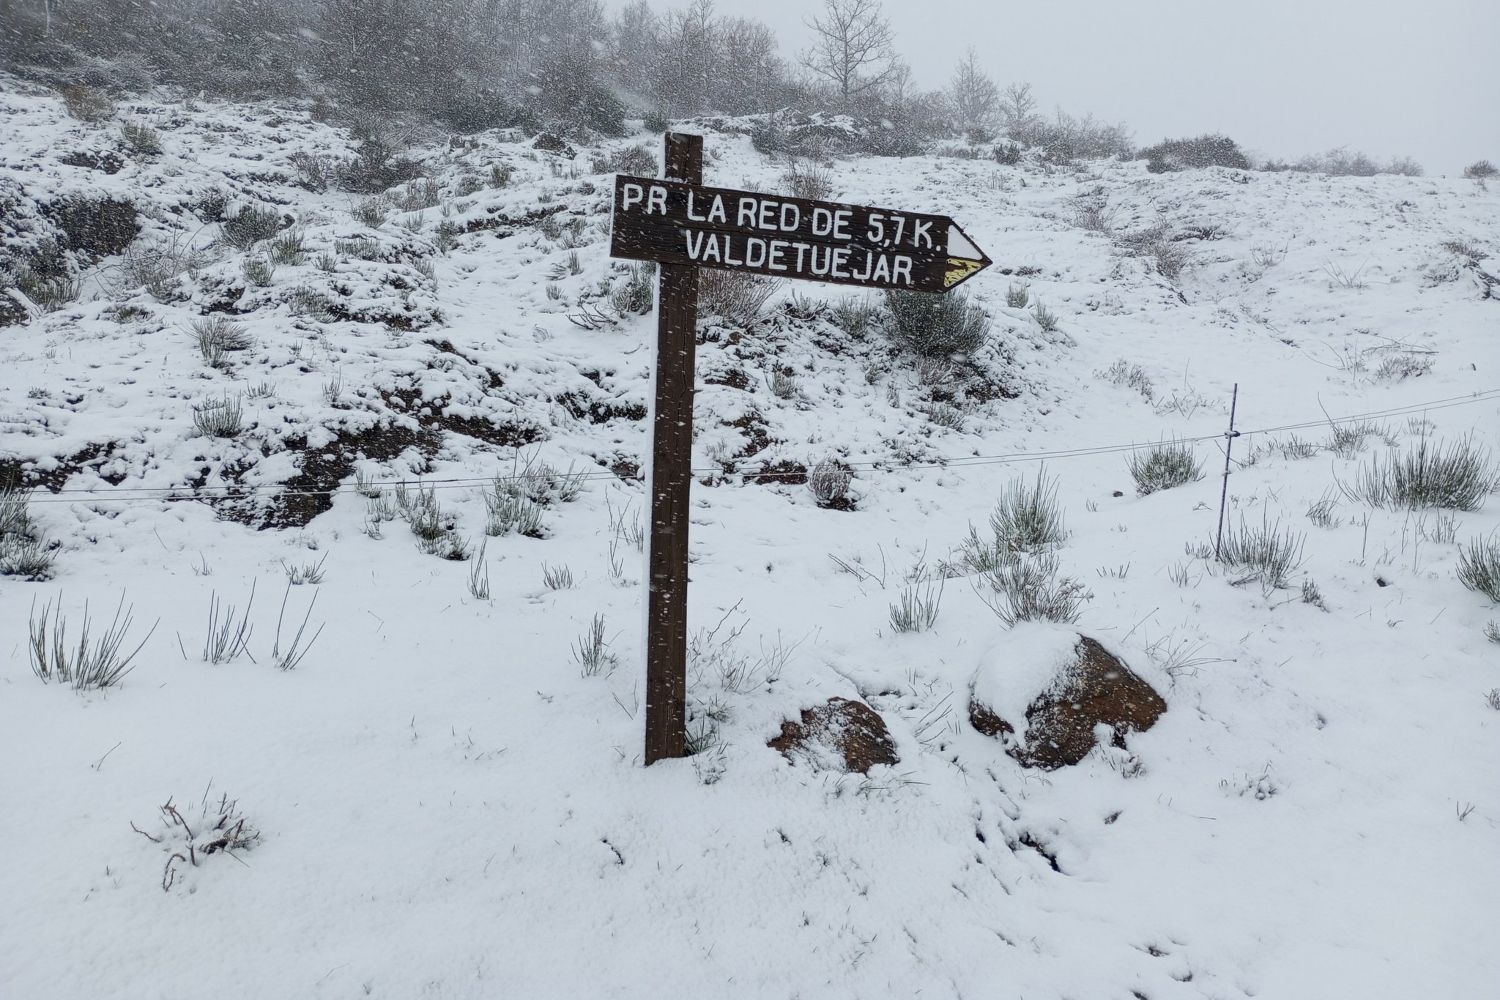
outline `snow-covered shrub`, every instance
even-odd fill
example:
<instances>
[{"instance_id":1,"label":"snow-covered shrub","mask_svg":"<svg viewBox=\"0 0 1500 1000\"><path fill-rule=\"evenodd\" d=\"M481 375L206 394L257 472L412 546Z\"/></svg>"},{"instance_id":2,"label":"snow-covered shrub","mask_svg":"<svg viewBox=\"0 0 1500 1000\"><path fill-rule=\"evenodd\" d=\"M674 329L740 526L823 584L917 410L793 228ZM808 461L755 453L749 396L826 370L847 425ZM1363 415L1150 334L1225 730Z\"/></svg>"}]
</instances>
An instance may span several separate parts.
<instances>
[{"instance_id":1,"label":"snow-covered shrub","mask_svg":"<svg viewBox=\"0 0 1500 1000\"><path fill-rule=\"evenodd\" d=\"M610 294L611 304L616 312L622 315L647 315L654 309L656 268L648 263L633 263L627 267L624 281L614 287Z\"/></svg>"},{"instance_id":2,"label":"snow-covered shrub","mask_svg":"<svg viewBox=\"0 0 1500 1000\"><path fill-rule=\"evenodd\" d=\"M227 217L222 224L222 235L224 242L235 248L243 251L251 249L258 242L275 237L281 231L281 216L274 208L263 209L247 206L234 216Z\"/></svg>"},{"instance_id":3,"label":"snow-covered shrub","mask_svg":"<svg viewBox=\"0 0 1500 1000\"><path fill-rule=\"evenodd\" d=\"M794 197L812 200L827 200L832 196L834 188L832 174L813 162L793 160L780 178L782 184Z\"/></svg>"},{"instance_id":4,"label":"snow-covered shrub","mask_svg":"<svg viewBox=\"0 0 1500 1000\"><path fill-rule=\"evenodd\" d=\"M214 316L195 321L193 327L198 347L205 363L214 368L219 368L224 364L226 352L248 350L253 343L245 328L221 316Z\"/></svg>"},{"instance_id":5,"label":"snow-covered shrub","mask_svg":"<svg viewBox=\"0 0 1500 1000\"><path fill-rule=\"evenodd\" d=\"M1029 286L1023 283L1019 285L1013 284L1008 286L1006 294L1006 304L1008 308L1021 309L1026 308L1029 302Z\"/></svg>"},{"instance_id":6,"label":"snow-covered shrub","mask_svg":"<svg viewBox=\"0 0 1500 1000\"><path fill-rule=\"evenodd\" d=\"M90 124L98 124L111 118L115 112L115 103L103 90L81 84L63 87L61 93L65 108L71 117Z\"/></svg>"},{"instance_id":7,"label":"snow-covered shrub","mask_svg":"<svg viewBox=\"0 0 1500 1000\"><path fill-rule=\"evenodd\" d=\"M1346 496L1373 506L1397 509L1442 508L1470 511L1479 509L1497 482L1497 475L1487 453L1468 438L1446 445L1436 443L1423 436L1414 447L1399 455L1372 456L1369 465L1359 471L1351 484L1340 484Z\"/></svg>"},{"instance_id":8,"label":"snow-covered shrub","mask_svg":"<svg viewBox=\"0 0 1500 1000\"><path fill-rule=\"evenodd\" d=\"M270 287L273 281L275 266L269 259L258 257L248 257L242 263L242 273L249 284L260 288Z\"/></svg>"},{"instance_id":9,"label":"snow-covered shrub","mask_svg":"<svg viewBox=\"0 0 1500 1000\"><path fill-rule=\"evenodd\" d=\"M193 274L204 261L204 255L179 234L148 244L139 243L133 244L124 253L119 273L120 291L124 292L143 287L157 301L167 301L177 294L180 276Z\"/></svg>"},{"instance_id":10,"label":"snow-covered shrub","mask_svg":"<svg viewBox=\"0 0 1500 1000\"><path fill-rule=\"evenodd\" d=\"M140 232L139 213L134 203L124 198L75 196L62 199L47 208L46 215L64 235L67 247L75 254L90 259L95 259L118 254L127 248Z\"/></svg>"},{"instance_id":11,"label":"snow-covered shrub","mask_svg":"<svg viewBox=\"0 0 1500 1000\"><path fill-rule=\"evenodd\" d=\"M170 799L159 808L161 831L154 834L131 824L132 829L163 849L167 856L162 875L162 888L166 891L179 881L184 866L196 868L208 858L218 854L234 856L234 852L253 848L261 839L258 831L248 824L237 803L223 794L218 804L211 804L206 788L199 807L191 822Z\"/></svg>"},{"instance_id":12,"label":"snow-covered shrub","mask_svg":"<svg viewBox=\"0 0 1500 1000\"><path fill-rule=\"evenodd\" d=\"M128 151L139 156L150 156L158 154L162 151L159 132L144 123L126 122L121 125L121 139Z\"/></svg>"},{"instance_id":13,"label":"snow-covered shrub","mask_svg":"<svg viewBox=\"0 0 1500 1000\"><path fill-rule=\"evenodd\" d=\"M1154 492L1179 486L1203 479L1202 464L1196 457L1193 446L1187 442L1171 441L1158 443L1140 451L1132 452L1127 461L1138 495L1144 496Z\"/></svg>"},{"instance_id":14,"label":"snow-covered shrub","mask_svg":"<svg viewBox=\"0 0 1500 1000\"><path fill-rule=\"evenodd\" d=\"M716 316L736 326L746 327L758 320L766 303L782 284L780 280L748 272L704 268L699 271L699 317Z\"/></svg>"},{"instance_id":15,"label":"snow-covered shrub","mask_svg":"<svg viewBox=\"0 0 1500 1000\"><path fill-rule=\"evenodd\" d=\"M1457 574L1459 581L1467 588L1486 597L1492 602L1500 603L1500 542L1493 537L1488 539L1473 539L1467 548L1460 552Z\"/></svg>"},{"instance_id":16,"label":"snow-covered shrub","mask_svg":"<svg viewBox=\"0 0 1500 1000\"><path fill-rule=\"evenodd\" d=\"M1217 166L1241 169L1248 169L1250 165L1248 159L1231 138L1221 134L1205 134L1190 138L1168 140L1140 150L1135 155L1136 159L1146 159L1148 172L1159 173Z\"/></svg>"},{"instance_id":17,"label":"snow-covered shrub","mask_svg":"<svg viewBox=\"0 0 1500 1000\"><path fill-rule=\"evenodd\" d=\"M1059 561L1055 552L1049 551L1031 554L1012 553L982 574L985 590L979 590L980 597L1009 628L1021 621L1076 622L1081 614L1083 604L1094 596L1075 578L1058 575Z\"/></svg>"},{"instance_id":18,"label":"snow-covered shrub","mask_svg":"<svg viewBox=\"0 0 1500 1000\"><path fill-rule=\"evenodd\" d=\"M1149 403L1155 400L1155 388L1149 376L1139 364L1132 364L1127 359L1119 358L1109 368L1094 372L1095 377L1101 378L1116 386L1135 390Z\"/></svg>"},{"instance_id":19,"label":"snow-covered shrub","mask_svg":"<svg viewBox=\"0 0 1500 1000\"><path fill-rule=\"evenodd\" d=\"M1020 164L1023 157L1022 147L1018 143L1012 142L996 145L993 152L993 158L998 164L1012 166Z\"/></svg>"},{"instance_id":20,"label":"snow-covered shrub","mask_svg":"<svg viewBox=\"0 0 1500 1000\"><path fill-rule=\"evenodd\" d=\"M305 261L306 253L303 234L298 230L292 230L272 240L269 250L270 260L276 264L300 265Z\"/></svg>"},{"instance_id":21,"label":"snow-covered shrub","mask_svg":"<svg viewBox=\"0 0 1500 1000\"><path fill-rule=\"evenodd\" d=\"M850 503L850 496L854 475L850 467L834 459L825 458L819 461L808 474L807 485L819 507L847 507Z\"/></svg>"},{"instance_id":22,"label":"snow-covered shrub","mask_svg":"<svg viewBox=\"0 0 1500 1000\"><path fill-rule=\"evenodd\" d=\"M1324 153L1304 156L1294 164L1267 163L1262 168L1268 170L1290 170L1338 176L1372 177L1378 174L1391 174L1407 176L1422 176L1423 172L1421 165L1409 157L1395 158L1383 166L1369 155L1360 151L1351 151L1346 147L1339 147Z\"/></svg>"},{"instance_id":23,"label":"snow-covered shrub","mask_svg":"<svg viewBox=\"0 0 1500 1000\"><path fill-rule=\"evenodd\" d=\"M990 535L983 539L971 524L968 536L962 546L961 560L971 573L988 573L1012 562L1016 553L1040 553L1052 550L1066 541L1068 535L1062 510L1057 498L1057 480L1048 480L1044 468L1038 470L1035 480L1029 484L1023 475L1009 482L1003 490L989 519Z\"/></svg>"},{"instance_id":24,"label":"snow-covered shrub","mask_svg":"<svg viewBox=\"0 0 1500 1000\"><path fill-rule=\"evenodd\" d=\"M1462 174L1465 178L1483 181L1496 176L1500 171L1493 163L1486 159L1482 159L1465 167Z\"/></svg>"},{"instance_id":25,"label":"snow-covered shrub","mask_svg":"<svg viewBox=\"0 0 1500 1000\"><path fill-rule=\"evenodd\" d=\"M56 558L57 545L48 540L29 515L29 493L19 489L5 488L0 490L0 575L14 576L29 580L38 581L50 578Z\"/></svg>"},{"instance_id":26,"label":"snow-covered shrub","mask_svg":"<svg viewBox=\"0 0 1500 1000\"><path fill-rule=\"evenodd\" d=\"M611 673L618 663L618 657L609 650L609 643L605 636L605 619L601 614L595 614L588 629L577 640L573 649L573 657L580 666L582 675L586 677L596 677Z\"/></svg>"},{"instance_id":27,"label":"snow-covered shrub","mask_svg":"<svg viewBox=\"0 0 1500 1000\"><path fill-rule=\"evenodd\" d=\"M1183 244L1172 239L1170 228L1166 222L1158 222L1152 226L1133 232L1123 232L1116 236L1116 246L1128 255L1149 260L1159 275L1174 282L1191 261L1191 255Z\"/></svg>"},{"instance_id":28,"label":"snow-covered shrub","mask_svg":"<svg viewBox=\"0 0 1500 1000\"><path fill-rule=\"evenodd\" d=\"M889 333L895 344L917 356L931 358L974 354L985 344L990 330L990 318L983 308L970 302L966 294L958 291L941 294L893 290L886 292L885 301L890 318Z\"/></svg>"},{"instance_id":29,"label":"snow-covered shrub","mask_svg":"<svg viewBox=\"0 0 1500 1000\"><path fill-rule=\"evenodd\" d=\"M1055 332L1059 327L1059 321L1057 315L1038 299L1035 303L1034 312L1034 318L1038 326L1043 332L1050 333Z\"/></svg>"},{"instance_id":30,"label":"snow-covered shrub","mask_svg":"<svg viewBox=\"0 0 1500 1000\"><path fill-rule=\"evenodd\" d=\"M398 154L395 148L380 135L373 124L367 122L354 127L351 131L361 137L354 160L341 168L337 174L340 187L355 193L378 194L422 176L422 166L411 158Z\"/></svg>"},{"instance_id":31,"label":"snow-covered shrub","mask_svg":"<svg viewBox=\"0 0 1500 1000\"><path fill-rule=\"evenodd\" d=\"M193 423L199 433L210 437L231 438L235 437L241 432L243 411L240 395L232 397L226 395L219 399L209 399L193 406Z\"/></svg>"},{"instance_id":32,"label":"snow-covered shrub","mask_svg":"<svg viewBox=\"0 0 1500 1000\"><path fill-rule=\"evenodd\" d=\"M1237 529L1232 525L1225 530L1220 551L1220 561L1245 573L1244 581L1259 580L1266 590L1287 587L1289 575L1302 564L1305 537L1289 529L1283 530L1279 521L1273 522L1264 517L1260 527L1247 525L1242 515Z\"/></svg>"},{"instance_id":33,"label":"snow-covered shrub","mask_svg":"<svg viewBox=\"0 0 1500 1000\"><path fill-rule=\"evenodd\" d=\"M131 663L154 632L155 625L132 651L125 653L125 642L132 623L133 607L125 608L123 595L110 625L101 635L93 637L88 607L85 603L79 637L76 645L71 644L67 634L67 624L59 608L55 613L49 600L37 614L34 610L30 617L28 653L33 672L44 681L70 684L78 691L105 689L117 685L132 668Z\"/></svg>"},{"instance_id":34,"label":"snow-covered shrub","mask_svg":"<svg viewBox=\"0 0 1500 1000\"><path fill-rule=\"evenodd\" d=\"M596 154L591 158L591 173L616 173L646 177L655 176L657 172L657 157L645 144L639 144L622 149L608 155Z\"/></svg>"},{"instance_id":35,"label":"snow-covered shrub","mask_svg":"<svg viewBox=\"0 0 1500 1000\"><path fill-rule=\"evenodd\" d=\"M834 325L854 339L863 340L876 326L881 316L881 309L873 300L862 296L847 296L834 303L828 317Z\"/></svg>"},{"instance_id":36,"label":"snow-covered shrub","mask_svg":"<svg viewBox=\"0 0 1500 1000\"><path fill-rule=\"evenodd\" d=\"M943 593L943 580L929 581L913 584L903 589L898 602L889 606L889 618L892 629L898 633L927 631L933 628L938 617Z\"/></svg>"}]
</instances>

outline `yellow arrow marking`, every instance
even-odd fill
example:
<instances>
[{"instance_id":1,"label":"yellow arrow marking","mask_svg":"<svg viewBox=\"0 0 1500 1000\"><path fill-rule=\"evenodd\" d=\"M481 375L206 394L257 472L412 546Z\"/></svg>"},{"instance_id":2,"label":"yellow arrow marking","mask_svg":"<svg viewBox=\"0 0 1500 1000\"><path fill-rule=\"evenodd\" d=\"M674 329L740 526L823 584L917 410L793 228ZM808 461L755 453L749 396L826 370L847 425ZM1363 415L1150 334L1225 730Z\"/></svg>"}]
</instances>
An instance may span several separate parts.
<instances>
[{"instance_id":1,"label":"yellow arrow marking","mask_svg":"<svg viewBox=\"0 0 1500 1000\"><path fill-rule=\"evenodd\" d=\"M981 261L969 259L949 257L948 261L949 267L945 275L945 288L952 288L981 269Z\"/></svg>"}]
</instances>

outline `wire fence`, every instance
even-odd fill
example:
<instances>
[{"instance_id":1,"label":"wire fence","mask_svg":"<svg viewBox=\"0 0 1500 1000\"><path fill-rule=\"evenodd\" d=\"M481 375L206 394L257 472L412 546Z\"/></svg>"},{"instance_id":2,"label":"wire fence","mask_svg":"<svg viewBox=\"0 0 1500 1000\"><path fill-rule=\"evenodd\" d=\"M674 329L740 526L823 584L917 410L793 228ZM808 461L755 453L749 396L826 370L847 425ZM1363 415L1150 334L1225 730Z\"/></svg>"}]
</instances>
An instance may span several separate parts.
<instances>
[{"instance_id":1,"label":"wire fence","mask_svg":"<svg viewBox=\"0 0 1500 1000\"><path fill-rule=\"evenodd\" d=\"M288 490L280 487L227 485L219 487L130 487L106 490L94 488L61 489L30 499L31 504L155 503L194 502L219 499L248 500L260 497L283 499L303 497L329 497L359 493L359 486L344 485L320 490ZM919 471L1056 461L1138 451L1143 445L1138 442L1038 451L1011 452L990 455L946 457L923 462L893 464L889 461L843 462L852 471L894 474ZM1451 408L1500 401L1500 387L1456 396L1362 413L1341 415L1239 431L1237 436L1247 438L1361 421L1418 415ZM383 481L372 484L383 489L402 487L430 490L470 489L505 482L525 481L531 477L524 473L475 477L425 478ZM570 481L583 482L621 478L610 470L570 474ZM1223 439L1223 432L1173 439L1177 443L1194 444ZM723 473L721 466L693 468L694 476ZM774 481L778 473L751 473L746 475Z\"/></svg>"}]
</instances>

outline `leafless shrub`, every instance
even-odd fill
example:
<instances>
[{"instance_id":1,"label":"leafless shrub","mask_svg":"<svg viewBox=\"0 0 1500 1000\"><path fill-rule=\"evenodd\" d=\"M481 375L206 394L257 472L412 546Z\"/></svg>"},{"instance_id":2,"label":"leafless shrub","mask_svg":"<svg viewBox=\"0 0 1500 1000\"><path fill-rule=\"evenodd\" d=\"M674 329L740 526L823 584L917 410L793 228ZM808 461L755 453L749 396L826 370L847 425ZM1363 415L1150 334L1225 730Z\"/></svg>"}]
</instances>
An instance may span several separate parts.
<instances>
[{"instance_id":1,"label":"leafless shrub","mask_svg":"<svg viewBox=\"0 0 1500 1000\"><path fill-rule=\"evenodd\" d=\"M203 661L216 665L233 661L242 653L254 660L248 649L248 642L254 627L249 621L249 615L253 607L255 588L253 581L250 597L242 613L238 613L235 607L222 604L215 591L211 593L207 632L203 649ZM178 637L181 646L180 633Z\"/></svg>"},{"instance_id":2,"label":"leafless shrub","mask_svg":"<svg viewBox=\"0 0 1500 1000\"><path fill-rule=\"evenodd\" d=\"M1137 392L1149 403L1155 400L1155 388L1149 376L1139 364L1131 364L1127 359L1119 358L1108 368L1094 372L1095 377L1103 379L1116 386L1133 389Z\"/></svg>"},{"instance_id":3,"label":"leafless shrub","mask_svg":"<svg viewBox=\"0 0 1500 1000\"><path fill-rule=\"evenodd\" d=\"M98 124L111 118L115 112L115 103L106 93L96 88L80 84L62 87L61 94L67 113L74 118L89 124Z\"/></svg>"},{"instance_id":4,"label":"leafless shrub","mask_svg":"<svg viewBox=\"0 0 1500 1000\"><path fill-rule=\"evenodd\" d=\"M737 326L747 327L760 317L766 303L782 284L780 280L747 272L715 269L701 269L699 277L699 306L701 316L717 316Z\"/></svg>"},{"instance_id":5,"label":"leafless shrub","mask_svg":"<svg viewBox=\"0 0 1500 1000\"><path fill-rule=\"evenodd\" d=\"M154 632L156 623L137 646L127 654L124 645L133 620L133 606L125 609L123 593L110 626L96 639L91 639L91 620L86 602L79 638L75 647L67 638L67 628L60 609L54 614L50 600L37 615L33 602L29 625L28 651L33 672L45 682L55 681L70 684L78 691L106 689L117 685L134 668L130 665Z\"/></svg>"},{"instance_id":6,"label":"leafless shrub","mask_svg":"<svg viewBox=\"0 0 1500 1000\"><path fill-rule=\"evenodd\" d=\"M167 854L161 881L163 891L169 891L180 879L183 866L195 868L214 855L223 854L238 859L235 852L252 849L260 840L260 833L248 823L235 801L222 794L218 804L211 804L206 787L198 812L191 824L170 798L159 808L162 831L156 834L141 829L131 822L131 829L161 847Z\"/></svg>"},{"instance_id":7,"label":"leafless shrub","mask_svg":"<svg viewBox=\"0 0 1500 1000\"><path fill-rule=\"evenodd\" d=\"M183 237L174 236L152 244L133 244L124 251L120 269L121 291L143 287L157 301L168 301L177 293L180 278L184 275L193 275L204 262L204 254Z\"/></svg>"},{"instance_id":8,"label":"leafless shrub","mask_svg":"<svg viewBox=\"0 0 1500 1000\"><path fill-rule=\"evenodd\" d=\"M798 160L792 160L781 177L782 186L789 190L794 197L810 200L823 201L828 200L834 193L833 177L830 172L814 163Z\"/></svg>"},{"instance_id":9,"label":"leafless shrub","mask_svg":"<svg viewBox=\"0 0 1500 1000\"><path fill-rule=\"evenodd\" d=\"M591 160L591 172L596 173L618 173L637 176L654 176L657 171L657 155L643 143L621 149L607 155L595 154Z\"/></svg>"},{"instance_id":10,"label":"leafless shrub","mask_svg":"<svg viewBox=\"0 0 1500 1000\"><path fill-rule=\"evenodd\" d=\"M284 671L295 669L301 662L320 636L326 623L320 623L313 635L304 641L312 610L315 606L318 594L314 592L302 622L283 644L282 630L287 601L293 585L289 582L286 589L278 616L275 640L273 645L272 660L277 668Z\"/></svg>"},{"instance_id":11,"label":"leafless shrub","mask_svg":"<svg viewBox=\"0 0 1500 1000\"><path fill-rule=\"evenodd\" d=\"M611 673L618 663L618 657L609 650L609 643L605 636L605 618L600 614L595 614L589 627L576 642L573 651L574 660L579 663L583 677L596 677Z\"/></svg>"}]
</instances>

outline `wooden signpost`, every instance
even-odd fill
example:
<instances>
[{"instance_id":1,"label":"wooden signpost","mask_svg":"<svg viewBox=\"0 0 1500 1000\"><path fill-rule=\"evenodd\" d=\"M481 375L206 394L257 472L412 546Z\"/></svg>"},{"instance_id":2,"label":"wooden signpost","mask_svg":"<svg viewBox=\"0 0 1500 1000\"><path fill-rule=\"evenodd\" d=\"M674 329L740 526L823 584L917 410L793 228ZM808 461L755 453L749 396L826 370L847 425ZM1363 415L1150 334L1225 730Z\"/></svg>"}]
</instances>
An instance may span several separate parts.
<instances>
[{"instance_id":1,"label":"wooden signpost","mask_svg":"<svg viewBox=\"0 0 1500 1000\"><path fill-rule=\"evenodd\" d=\"M698 268L705 267L877 289L945 293L992 263L951 218L702 186L702 136L667 133L663 178L616 177L611 256L659 263L657 310L659 331L655 376L647 616L646 763L685 755L688 536L698 284Z\"/></svg>"}]
</instances>

